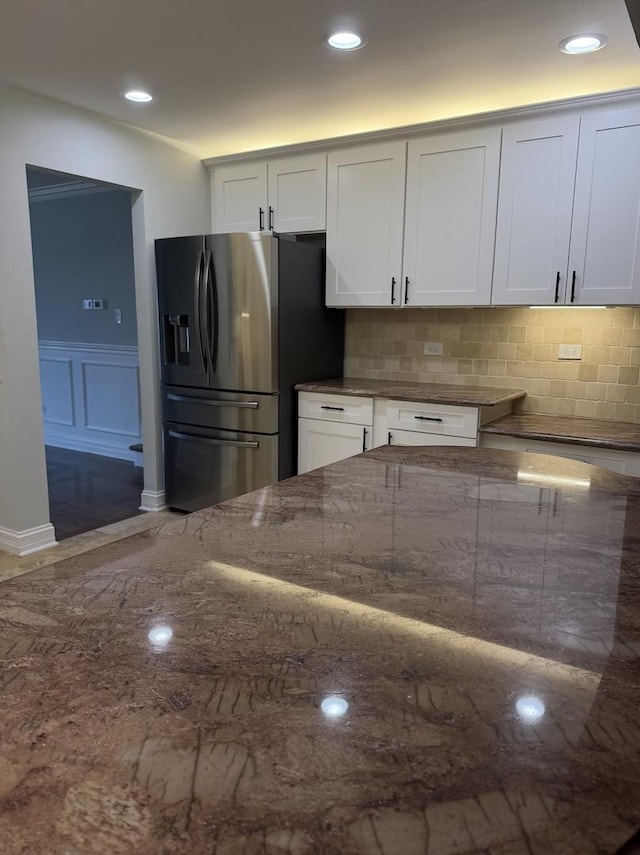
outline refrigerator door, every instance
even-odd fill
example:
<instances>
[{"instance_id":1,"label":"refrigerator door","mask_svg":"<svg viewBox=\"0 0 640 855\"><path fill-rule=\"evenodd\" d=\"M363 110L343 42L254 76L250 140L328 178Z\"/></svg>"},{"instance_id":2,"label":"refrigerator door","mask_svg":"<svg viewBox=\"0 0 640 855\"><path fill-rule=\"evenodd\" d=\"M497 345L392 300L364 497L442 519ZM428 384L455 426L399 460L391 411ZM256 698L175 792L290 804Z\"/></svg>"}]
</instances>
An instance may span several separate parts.
<instances>
[{"instance_id":1,"label":"refrigerator door","mask_svg":"<svg viewBox=\"0 0 640 855\"><path fill-rule=\"evenodd\" d=\"M165 483L167 502L170 507L192 512L254 490L277 481L277 435L262 435L232 431L216 430L177 423L164 423L165 468Z\"/></svg>"},{"instance_id":2,"label":"refrigerator door","mask_svg":"<svg viewBox=\"0 0 640 855\"><path fill-rule=\"evenodd\" d=\"M174 386L163 386L163 420L211 428L218 428L257 433L276 433L278 429L278 396L269 394L228 392L204 389L190 389Z\"/></svg>"},{"instance_id":3,"label":"refrigerator door","mask_svg":"<svg viewBox=\"0 0 640 855\"><path fill-rule=\"evenodd\" d=\"M210 387L214 389L271 393L277 391L278 364L277 331L278 308L277 299L278 240L270 235L258 232L212 235L205 238L204 287L206 310L205 325L210 332L207 356L212 367Z\"/></svg>"},{"instance_id":4,"label":"refrigerator door","mask_svg":"<svg viewBox=\"0 0 640 855\"><path fill-rule=\"evenodd\" d=\"M155 240L161 346L161 368L163 381L172 384L197 387L209 386L211 364L206 326L207 314L204 274L205 253L203 236Z\"/></svg>"}]
</instances>

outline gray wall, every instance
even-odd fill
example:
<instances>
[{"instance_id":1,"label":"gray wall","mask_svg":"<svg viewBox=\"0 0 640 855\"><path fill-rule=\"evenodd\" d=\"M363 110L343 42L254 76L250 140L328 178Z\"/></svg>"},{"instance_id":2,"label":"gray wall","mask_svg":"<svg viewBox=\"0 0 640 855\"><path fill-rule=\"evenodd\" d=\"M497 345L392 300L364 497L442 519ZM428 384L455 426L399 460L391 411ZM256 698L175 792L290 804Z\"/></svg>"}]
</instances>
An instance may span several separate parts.
<instances>
[{"instance_id":1,"label":"gray wall","mask_svg":"<svg viewBox=\"0 0 640 855\"><path fill-rule=\"evenodd\" d=\"M137 342L131 211L131 194L127 191L116 190L105 192L51 199L30 201L30 216L39 340L135 346ZM82 298L102 298L106 300L107 309L87 311L82 308ZM122 325L116 325L114 311L118 307L122 312Z\"/></svg>"}]
</instances>

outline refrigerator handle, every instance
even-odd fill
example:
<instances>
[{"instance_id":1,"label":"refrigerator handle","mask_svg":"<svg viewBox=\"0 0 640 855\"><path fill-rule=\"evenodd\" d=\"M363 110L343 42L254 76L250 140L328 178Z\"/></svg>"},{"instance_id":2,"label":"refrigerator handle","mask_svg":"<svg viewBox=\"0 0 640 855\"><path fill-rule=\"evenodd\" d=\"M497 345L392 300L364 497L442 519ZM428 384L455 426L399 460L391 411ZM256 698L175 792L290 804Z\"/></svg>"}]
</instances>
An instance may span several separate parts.
<instances>
[{"instance_id":1,"label":"refrigerator handle","mask_svg":"<svg viewBox=\"0 0 640 855\"><path fill-rule=\"evenodd\" d=\"M212 372L216 369L217 361L218 339L218 300L217 287L212 262L212 250L207 250L204 263L205 299L207 314L206 318L207 346Z\"/></svg>"},{"instance_id":2,"label":"refrigerator handle","mask_svg":"<svg viewBox=\"0 0 640 855\"><path fill-rule=\"evenodd\" d=\"M244 448L251 448L258 449L260 446L258 441L243 441L224 439L220 439L207 437L197 434L186 433L178 431L169 430L168 435L173 438L219 446L224 446Z\"/></svg>"},{"instance_id":3,"label":"refrigerator handle","mask_svg":"<svg viewBox=\"0 0 640 855\"><path fill-rule=\"evenodd\" d=\"M206 341L204 323L202 308L203 294L203 265L204 253L201 249L198 254L195 271L194 289L195 293L195 302L196 322L199 335L200 350L205 372L208 372L208 352L205 346Z\"/></svg>"}]
</instances>

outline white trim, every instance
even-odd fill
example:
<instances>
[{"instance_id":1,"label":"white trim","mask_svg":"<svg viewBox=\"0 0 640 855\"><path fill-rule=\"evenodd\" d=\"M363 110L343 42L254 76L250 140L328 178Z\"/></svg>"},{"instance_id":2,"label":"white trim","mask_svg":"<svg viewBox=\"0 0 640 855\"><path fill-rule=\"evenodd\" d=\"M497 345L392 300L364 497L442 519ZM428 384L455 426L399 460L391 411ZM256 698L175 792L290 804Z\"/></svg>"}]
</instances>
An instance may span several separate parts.
<instances>
[{"instance_id":1,"label":"white trim","mask_svg":"<svg viewBox=\"0 0 640 855\"><path fill-rule=\"evenodd\" d=\"M167 508L165 492L164 490L156 491L148 490L144 489L141 494L141 501L140 510L150 512L157 512Z\"/></svg>"},{"instance_id":2,"label":"white trim","mask_svg":"<svg viewBox=\"0 0 640 855\"><path fill-rule=\"evenodd\" d=\"M135 463L137 458L135 452L123 448L121 444L111 443L105 440L93 441L84 437L75 437L58 433L47 424L46 426L45 445L60 448L93 454L116 459L128 461ZM131 437L131 444L139 441L139 437Z\"/></svg>"},{"instance_id":3,"label":"white trim","mask_svg":"<svg viewBox=\"0 0 640 855\"><path fill-rule=\"evenodd\" d=\"M28 189L29 202L39 202L79 196L118 191L129 192L124 188L116 187L82 180L65 182Z\"/></svg>"},{"instance_id":4,"label":"white trim","mask_svg":"<svg viewBox=\"0 0 640 855\"><path fill-rule=\"evenodd\" d=\"M24 556L57 545L54 527L49 523L21 531L15 531L0 527L0 549L17 556Z\"/></svg>"},{"instance_id":5,"label":"white trim","mask_svg":"<svg viewBox=\"0 0 640 855\"><path fill-rule=\"evenodd\" d=\"M84 353L113 355L118 354L134 356L138 356L138 347L134 345L123 345L94 343L70 342L47 340L39 340L39 348L56 349L72 352L76 351Z\"/></svg>"},{"instance_id":6,"label":"white trim","mask_svg":"<svg viewBox=\"0 0 640 855\"><path fill-rule=\"evenodd\" d=\"M203 164L212 171L218 166L237 162L267 159L322 150L327 151L350 146L391 139L407 139L417 135L422 135L465 127L472 127L479 123L508 122L538 115L544 113L551 113L572 108L579 109L598 106L609 107L617 100L623 102L630 99L637 98L640 93L640 86L626 89L577 98L571 98L525 105L509 109L490 111L484 113L453 117L414 125L404 126L301 143L218 156L203 159Z\"/></svg>"}]
</instances>

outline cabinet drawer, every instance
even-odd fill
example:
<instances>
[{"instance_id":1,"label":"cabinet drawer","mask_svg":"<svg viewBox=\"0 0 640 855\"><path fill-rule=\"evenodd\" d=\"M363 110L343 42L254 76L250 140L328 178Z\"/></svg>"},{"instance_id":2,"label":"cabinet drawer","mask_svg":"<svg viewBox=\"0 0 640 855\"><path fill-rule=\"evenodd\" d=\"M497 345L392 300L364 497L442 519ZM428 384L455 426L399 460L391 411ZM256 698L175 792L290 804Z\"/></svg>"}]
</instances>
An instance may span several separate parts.
<instances>
[{"instance_id":1,"label":"cabinet drawer","mask_svg":"<svg viewBox=\"0 0 640 855\"><path fill-rule=\"evenodd\" d=\"M327 394L327 395L305 392L300 392L298 403L298 417L318 419L368 426L372 425L373 419L373 402L372 398Z\"/></svg>"},{"instance_id":2,"label":"cabinet drawer","mask_svg":"<svg viewBox=\"0 0 640 855\"><path fill-rule=\"evenodd\" d=\"M478 408L470 407L396 401L389 400L387 404L387 426L389 430L397 429L423 432L431 434L466 437L476 440L478 427Z\"/></svg>"},{"instance_id":3,"label":"cabinet drawer","mask_svg":"<svg viewBox=\"0 0 640 855\"><path fill-rule=\"evenodd\" d=\"M476 442L475 438L431 434L423 431L403 430L397 429L388 431L388 444L396 446L445 446L476 447Z\"/></svg>"}]
</instances>

